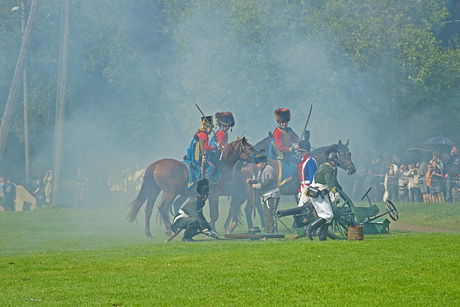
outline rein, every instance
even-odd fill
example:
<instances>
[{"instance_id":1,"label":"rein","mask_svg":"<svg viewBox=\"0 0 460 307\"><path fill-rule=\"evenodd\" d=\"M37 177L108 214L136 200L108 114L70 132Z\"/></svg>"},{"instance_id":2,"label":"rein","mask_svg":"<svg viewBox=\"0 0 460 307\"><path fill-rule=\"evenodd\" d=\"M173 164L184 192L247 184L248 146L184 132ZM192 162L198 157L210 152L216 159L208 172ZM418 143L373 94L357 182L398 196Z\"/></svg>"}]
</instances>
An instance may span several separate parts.
<instances>
[{"instance_id":1,"label":"rein","mask_svg":"<svg viewBox=\"0 0 460 307\"><path fill-rule=\"evenodd\" d=\"M239 159L243 162L252 163L254 163L254 155L253 155L250 153L248 151L243 145L242 143L243 142L239 143L239 147L243 153L245 153L248 157L248 159Z\"/></svg>"}]
</instances>

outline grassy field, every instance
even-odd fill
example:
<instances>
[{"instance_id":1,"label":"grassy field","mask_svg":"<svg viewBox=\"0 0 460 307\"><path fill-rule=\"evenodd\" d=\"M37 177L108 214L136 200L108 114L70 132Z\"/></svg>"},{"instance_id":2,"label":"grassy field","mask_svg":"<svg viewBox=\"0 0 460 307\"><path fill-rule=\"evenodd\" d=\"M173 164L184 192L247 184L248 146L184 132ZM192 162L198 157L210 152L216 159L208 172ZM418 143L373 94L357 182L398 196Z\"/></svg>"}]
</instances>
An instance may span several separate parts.
<instances>
[{"instance_id":1,"label":"grassy field","mask_svg":"<svg viewBox=\"0 0 460 307\"><path fill-rule=\"evenodd\" d=\"M415 233L391 231L390 235L366 235L365 241L343 241L311 242L304 238L294 241L288 240L291 235L284 229L279 229L287 235L287 240L252 241L242 240L216 240L198 236L196 243L182 243L179 237L167 244L163 243L167 237L162 233L162 226L152 220L153 239L144 238L142 216L137 225L125 222L126 209L101 210L43 210L31 212L0 212L0 306L268 306L323 306L327 304L350 306L376 305L401 306L458 306L460 302L460 233ZM400 212L400 222L422 226L460 230L458 204L396 204ZM288 217L283 219L288 226L291 221ZM293 204L282 204L287 208ZM223 215L218 222L223 223Z\"/></svg>"}]
</instances>

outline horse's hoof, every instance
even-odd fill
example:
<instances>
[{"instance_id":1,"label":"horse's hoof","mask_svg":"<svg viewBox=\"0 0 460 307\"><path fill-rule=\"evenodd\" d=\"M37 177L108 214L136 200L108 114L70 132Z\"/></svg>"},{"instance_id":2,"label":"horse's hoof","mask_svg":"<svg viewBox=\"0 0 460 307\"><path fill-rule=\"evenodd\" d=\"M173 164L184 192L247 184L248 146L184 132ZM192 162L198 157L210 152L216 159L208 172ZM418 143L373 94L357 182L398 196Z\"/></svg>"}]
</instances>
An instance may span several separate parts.
<instances>
[{"instance_id":1,"label":"horse's hoof","mask_svg":"<svg viewBox=\"0 0 460 307\"><path fill-rule=\"evenodd\" d=\"M171 237L173 233L171 232L173 231L165 231L165 234L169 237Z\"/></svg>"},{"instance_id":2,"label":"horse's hoof","mask_svg":"<svg viewBox=\"0 0 460 307\"><path fill-rule=\"evenodd\" d=\"M227 229L227 234L231 234L236 227L237 226L236 222L233 222Z\"/></svg>"},{"instance_id":3,"label":"horse's hoof","mask_svg":"<svg viewBox=\"0 0 460 307\"><path fill-rule=\"evenodd\" d=\"M146 238L153 238L153 236L149 233L145 235L148 237Z\"/></svg>"}]
</instances>

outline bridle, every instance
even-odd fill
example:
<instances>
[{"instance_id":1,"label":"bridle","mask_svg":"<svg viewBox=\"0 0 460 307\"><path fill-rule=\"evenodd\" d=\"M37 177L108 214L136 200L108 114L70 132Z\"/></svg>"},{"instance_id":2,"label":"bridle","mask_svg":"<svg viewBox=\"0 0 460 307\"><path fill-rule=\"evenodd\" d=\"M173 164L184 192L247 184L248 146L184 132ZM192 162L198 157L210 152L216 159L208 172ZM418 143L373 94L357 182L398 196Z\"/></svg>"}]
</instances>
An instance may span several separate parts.
<instances>
[{"instance_id":1,"label":"bridle","mask_svg":"<svg viewBox=\"0 0 460 307\"><path fill-rule=\"evenodd\" d=\"M345 164L339 163L341 168L343 168L348 174L351 170L350 169L350 166L353 166L354 167L353 161L352 163L350 159L350 162ZM342 154L339 155L342 156Z\"/></svg>"},{"instance_id":2,"label":"bridle","mask_svg":"<svg viewBox=\"0 0 460 307\"><path fill-rule=\"evenodd\" d=\"M246 162L246 165L242 165L245 166L249 163L254 163L254 154L252 154L243 146L243 142L240 142L239 145L239 149L249 157L246 159L240 159L241 162Z\"/></svg>"}]
</instances>

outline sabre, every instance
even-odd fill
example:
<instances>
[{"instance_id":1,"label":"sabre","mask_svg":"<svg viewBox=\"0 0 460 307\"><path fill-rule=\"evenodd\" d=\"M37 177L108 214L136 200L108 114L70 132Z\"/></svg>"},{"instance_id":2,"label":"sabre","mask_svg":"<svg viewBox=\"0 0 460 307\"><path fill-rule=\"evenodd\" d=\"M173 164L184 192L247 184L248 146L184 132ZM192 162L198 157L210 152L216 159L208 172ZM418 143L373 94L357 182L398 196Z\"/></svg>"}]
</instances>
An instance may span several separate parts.
<instances>
[{"instance_id":1,"label":"sabre","mask_svg":"<svg viewBox=\"0 0 460 307\"><path fill-rule=\"evenodd\" d=\"M205 115L197 104L196 102L195 105L198 109L204 118L205 117L207 116ZM214 135L216 135L216 134L211 126L211 130Z\"/></svg>"},{"instance_id":2,"label":"sabre","mask_svg":"<svg viewBox=\"0 0 460 307\"><path fill-rule=\"evenodd\" d=\"M303 139L306 131L312 111L312 109L313 105L311 105L308 117L307 116L307 120L304 128L300 139Z\"/></svg>"}]
</instances>

